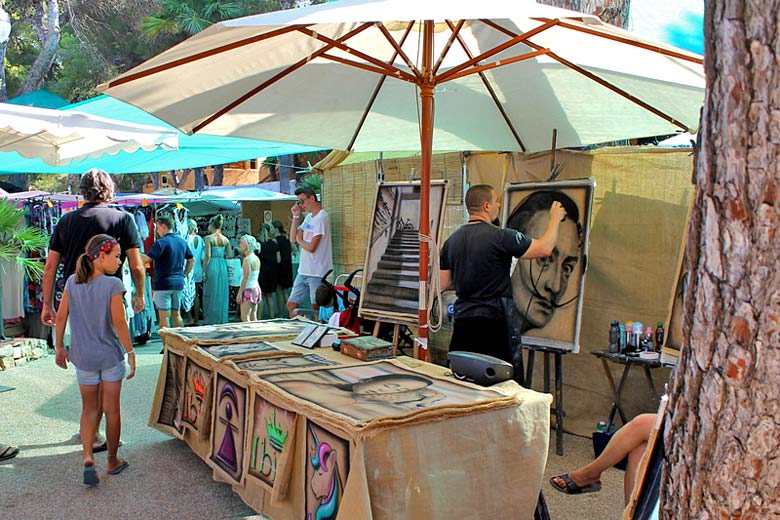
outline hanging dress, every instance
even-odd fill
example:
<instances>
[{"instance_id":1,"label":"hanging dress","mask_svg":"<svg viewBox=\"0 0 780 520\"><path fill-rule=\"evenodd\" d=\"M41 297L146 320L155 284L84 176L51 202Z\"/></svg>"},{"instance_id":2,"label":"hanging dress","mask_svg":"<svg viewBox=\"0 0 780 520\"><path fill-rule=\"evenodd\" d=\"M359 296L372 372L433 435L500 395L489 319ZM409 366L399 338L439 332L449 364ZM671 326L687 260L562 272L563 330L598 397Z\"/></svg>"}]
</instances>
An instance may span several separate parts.
<instances>
[{"instance_id":1,"label":"hanging dress","mask_svg":"<svg viewBox=\"0 0 780 520\"><path fill-rule=\"evenodd\" d=\"M227 266L224 246L211 246L211 257L204 273L206 276L204 282L203 304L204 324L219 324L228 323L228 309L229 291Z\"/></svg>"}]
</instances>

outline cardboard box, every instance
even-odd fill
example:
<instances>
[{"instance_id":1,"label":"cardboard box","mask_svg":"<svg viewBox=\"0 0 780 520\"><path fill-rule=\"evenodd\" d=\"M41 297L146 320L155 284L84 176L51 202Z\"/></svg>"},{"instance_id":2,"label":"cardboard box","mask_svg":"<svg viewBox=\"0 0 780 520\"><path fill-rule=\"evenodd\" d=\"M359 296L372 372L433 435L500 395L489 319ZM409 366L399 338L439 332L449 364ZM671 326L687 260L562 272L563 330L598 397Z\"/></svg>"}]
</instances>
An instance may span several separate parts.
<instances>
[{"instance_id":1,"label":"cardboard box","mask_svg":"<svg viewBox=\"0 0 780 520\"><path fill-rule=\"evenodd\" d=\"M370 361L394 357L394 349L392 343L372 336L362 336L357 338L346 339L341 341L341 353L354 358L364 361Z\"/></svg>"}]
</instances>

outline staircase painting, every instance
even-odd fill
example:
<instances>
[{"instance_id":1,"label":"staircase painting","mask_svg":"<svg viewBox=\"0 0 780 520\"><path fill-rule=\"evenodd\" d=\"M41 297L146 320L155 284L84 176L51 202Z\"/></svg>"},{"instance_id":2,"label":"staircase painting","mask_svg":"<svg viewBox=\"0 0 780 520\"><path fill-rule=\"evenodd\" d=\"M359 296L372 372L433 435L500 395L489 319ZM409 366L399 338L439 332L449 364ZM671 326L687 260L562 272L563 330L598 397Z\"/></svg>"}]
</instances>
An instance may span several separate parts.
<instances>
[{"instance_id":1,"label":"staircase painting","mask_svg":"<svg viewBox=\"0 0 780 520\"><path fill-rule=\"evenodd\" d=\"M375 309L380 309L394 313L413 314L417 312L419 285L419 267L420 249L417 229L399 229L396 230L378 264L377 268L368 282L363 301L364 308Z\"/></svg>"}]
</instances>

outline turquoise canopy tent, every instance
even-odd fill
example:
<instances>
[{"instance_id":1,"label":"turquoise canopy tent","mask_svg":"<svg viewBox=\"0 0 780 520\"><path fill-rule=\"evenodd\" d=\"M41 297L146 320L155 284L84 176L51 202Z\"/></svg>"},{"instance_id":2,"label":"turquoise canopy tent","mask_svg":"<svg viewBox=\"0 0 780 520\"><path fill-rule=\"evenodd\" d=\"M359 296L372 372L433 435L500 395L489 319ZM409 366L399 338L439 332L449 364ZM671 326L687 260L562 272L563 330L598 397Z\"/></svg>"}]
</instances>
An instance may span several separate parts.
<instances>
[{"instance_id":1,"label":"turquoise canopy tent","mask_svg":"<svg viewBox=\"0 0 780 520\"><path fill-rule=\"evenodd\" d=\"M207 135L201 134L189 135L179 132L179 149L173 151L157 150L148 152L144 151L133 153L121 152L115 155L105 155L98 158L92 158L59 167L49 165L39 159L27 159L15 152L0 152L0 174L80 174L95 166L113 174L146 173L208 166L271 156L286 155L318 150L322 148L260 140ZM129 104L108 96L102 95L82 102L65 106L60 110L74 110L134 123L174 128L161 120Z\"/></svg>"}]
</instances>

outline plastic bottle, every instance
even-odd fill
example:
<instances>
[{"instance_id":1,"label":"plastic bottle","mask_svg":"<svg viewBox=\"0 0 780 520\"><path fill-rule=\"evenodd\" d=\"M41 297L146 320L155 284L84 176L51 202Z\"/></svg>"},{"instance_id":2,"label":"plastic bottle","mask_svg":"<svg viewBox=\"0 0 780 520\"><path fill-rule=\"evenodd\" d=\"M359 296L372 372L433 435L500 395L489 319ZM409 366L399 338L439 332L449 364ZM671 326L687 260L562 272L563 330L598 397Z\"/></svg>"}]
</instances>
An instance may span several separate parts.
<instances>
[{"instance_id":1,"label":"plastic bottle","mask_svg":"<svg viewBox=\"0 0 780 520\"><path fill-rule=\"evenodd\" d=\"M609 331L609 352L614 353L618 353L620 350L620 332L619 321L615 320L611 323Z\"/></svg>"},{"instance_id":2,"label":"plastic bottle","mask_svg":"<svg viewBox=\"0 0 780 520\"><path fill-rule=\"evenodd\" d=\"M619 351L621 352L625 352L627 343L626 338L626 329L625 325L620 325L619 328L620 340L619 347Z\"/></svg>"},{"instance_id":3,"label":"plastic bottle","mask_svg":"<svg viewBox=\"0 0 780 520\"><path fill-rule=\"evenodd\" d=\"M606 432L607 428L607 422L603 420L602 420L597 423L596 430L598 432Z\"/></svg>"},{"instance_id":4,"label":"plastic bottle","mask_svg":"<svg viewBox=\"0 0 780 520\"><path fill-rule=\"evenodd\" d=\"M631 332L632 344L634 351L639 351L641 348L641 339L644 331L644 327L642 322L637 321L633 323Z\"/></svg>"},{"instance_id":5,"label":"plastic bottle","mask_svg":"<svg viewBox=\"0 0 780 520\"><path fill-rule=\"evenodd\" d=\"M655 350L659 353L661 350L664 342L664 338L665 332L663 326L663 322L658 322L655 332Z\"/></svg>"},{"instance_id":6,"label":"plastic bottle","mask_svg":"<svg viewBox=\"0 0 780 520\"><path fill-rule=\"evenodd\" d=\"M633 352L635 349L634 345L632 341L632 330L634 322L629 321L624 324L625 338L625 345L624 352Z\"/></svg>"},{"instance_id":7,"label":"plastic bottle","mask_svg":"<svg viewBox=\"0 0 780 520\"><path fill-rule=\"evenodd\" d=\"M646 352L654 350L653 333L653 329L648 326L645 331L641 342L642 350Z\"/></svg>"}]
</instances>

